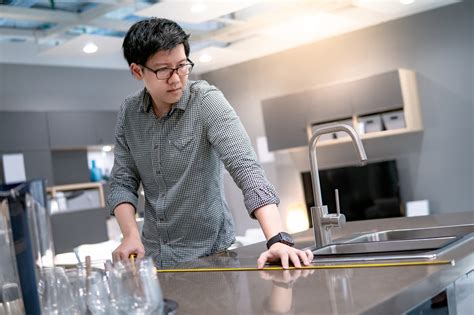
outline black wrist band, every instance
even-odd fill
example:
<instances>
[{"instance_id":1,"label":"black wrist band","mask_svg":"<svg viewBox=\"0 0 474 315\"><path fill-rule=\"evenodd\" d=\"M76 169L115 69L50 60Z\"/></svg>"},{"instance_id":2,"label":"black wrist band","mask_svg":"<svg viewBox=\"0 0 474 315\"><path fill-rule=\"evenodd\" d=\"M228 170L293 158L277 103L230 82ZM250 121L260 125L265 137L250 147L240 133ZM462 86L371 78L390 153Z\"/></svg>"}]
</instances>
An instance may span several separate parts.
<instances>
[{"instance_id":1,"label":"black wrist band","mask_svg":"<svg viewBox=\"0 0 474 315\"><path fill-rule=\"evenodd\" d=\"M269 239L266 245L268 249L274 244L278 242L285 244L292 247L294 246L294 241L290 234L289 234L285 232L281 232Z\"/></svg>"}]
</instances>

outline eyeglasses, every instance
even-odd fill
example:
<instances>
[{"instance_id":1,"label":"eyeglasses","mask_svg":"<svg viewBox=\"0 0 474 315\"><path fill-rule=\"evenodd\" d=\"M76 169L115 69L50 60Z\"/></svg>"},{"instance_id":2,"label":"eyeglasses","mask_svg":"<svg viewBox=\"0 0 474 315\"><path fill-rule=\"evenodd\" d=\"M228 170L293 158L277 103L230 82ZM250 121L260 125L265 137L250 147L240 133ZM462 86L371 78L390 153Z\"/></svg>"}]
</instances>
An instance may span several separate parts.
<instances>
[{"instance_id":1,"label":"eyeglasses","mask_svg":"<svg viewBox=\"0 0 474 315\"><path fill-rule=\"evenodd\" d=\"M168 80L172 76L175 70L179 77L180 76L184 76L190 74L193 68L194 64L191 60L188 59L188 63L179 65L178 67L174 68L169 68L167 67L154 70L144 65L141 66L152 72L155 74L158 80Z\"/></svg>"}]
</instances>

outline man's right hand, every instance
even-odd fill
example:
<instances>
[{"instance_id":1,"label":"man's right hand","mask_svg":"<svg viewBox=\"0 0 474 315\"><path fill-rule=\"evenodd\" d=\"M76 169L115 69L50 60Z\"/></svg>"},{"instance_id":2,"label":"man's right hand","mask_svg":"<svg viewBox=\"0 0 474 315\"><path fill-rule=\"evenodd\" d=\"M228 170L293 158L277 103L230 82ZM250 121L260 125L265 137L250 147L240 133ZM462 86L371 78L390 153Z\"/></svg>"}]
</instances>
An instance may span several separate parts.
<instances>
[{"instance_id":1,"label":"man's right hand","mask_svg":"<svg viewBox=\"0 0 474 315\"><path fill-rule=\"evenodd\" d=\"M137 258L142 258L145 253L144 247L141 241L140 237L125 237L122 241L120 245L113 251L112 256L114 262L129 260L130 255L135 254L137 255Z\"/></svg>"},{"instance_id":2,"label":"man's right hand","mask_svg":"<svg viewBox=\"0 0 474 315\"><path fill-rule=\"evenodd\" d=\"M114 208L114 213L123 235L122 241L119 247L112 253L112 257L114 262L128 260L131 254L135 254L138 258L142 258L145 252L143 244L141 240L139 230L136 223L135 218L135 210L132 204L127 203L123 203Z\"/></svg>"}]
</instances>

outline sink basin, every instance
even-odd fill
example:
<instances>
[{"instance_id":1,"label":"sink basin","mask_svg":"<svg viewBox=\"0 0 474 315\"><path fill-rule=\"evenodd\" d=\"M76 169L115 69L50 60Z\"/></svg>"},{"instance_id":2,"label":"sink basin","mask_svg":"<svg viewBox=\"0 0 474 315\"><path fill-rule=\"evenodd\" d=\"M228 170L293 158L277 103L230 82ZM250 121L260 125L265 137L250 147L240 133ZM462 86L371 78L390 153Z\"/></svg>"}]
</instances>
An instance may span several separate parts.
<instances>
[{"instance_id":1,"label":"sink basin","mask_svg":"<svg viewBox=\"0 0 474 315\"><path fill-rule=\"evenodd\" d=\"M441 248L456 240L458 237L452 236L450 237L445 237L422 239L399 240L387 241L379 241L375 242L371 241L367 242L345 243L326 246L313 252L316 256L325 255L342 255L353 254L376 253L397 252L406 251L432 250Z\"/></svg>"},{"instance_id":2,"label":"sink basin","mask_svg":"<svg viewBox=\"0 0 474 315\"><path fill-rule=\"evenodd\" d=\"M343 242L332 244L312 251L316 261L322 262L331 261L360 261L400 259L433 259L449 250L474 237L474 224L461 225L441 227L409 229L391 230L367 233L343 240Z\"/></svg>"},{"instance_id":3,"label":"sink basin","mask_svg":"<svg viewBox=\"0 0 474 315\"><path fill-rule=\"evenodd\" d=\"M444 237L459 237L474 232L474 224L469 225L461 225L441 227L428 228L408 229L392 230L370 233L355 237L343 243L370 242L390 241L422 239Z\"/></svg>"}]
</instances>

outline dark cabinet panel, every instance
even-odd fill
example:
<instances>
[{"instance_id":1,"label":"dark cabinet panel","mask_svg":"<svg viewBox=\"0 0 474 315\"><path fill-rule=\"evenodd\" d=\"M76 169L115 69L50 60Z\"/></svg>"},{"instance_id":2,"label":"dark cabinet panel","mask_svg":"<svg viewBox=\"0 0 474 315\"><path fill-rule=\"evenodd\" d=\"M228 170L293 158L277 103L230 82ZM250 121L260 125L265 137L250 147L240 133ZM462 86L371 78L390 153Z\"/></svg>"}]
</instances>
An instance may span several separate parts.
<instances>
[{"instance_id":1,"label":"dark cabinet panel","mask_svg":"<svg viewBox=\"0 0 474 315\"><path fill-rule=\"evenodd\" d=\"M291 148L301 146L305 146L308 142L306 130L306 126L308 121L307 116L308 108L310 100L310 95L306 92L293 94L262 101L262 106L265 129L268 140L268 149L271 151Z\"/></svg>"},{"instance_id":2,"label":"dark cabinet panel","mask_svg":"<svg viewBox=\"0 0 474 315\"><path fill-rule=\"evenodd\" d=\"M75 247L83 244L87 244L103 242L108 240L107 230L107 226L106 222L108 218L108 211L104 208L99 208L93 209L54 213L50 218L54 245L56 254L73 251Z\"/></svg>"},{"instance_id":3,"label":"dark cabinet panel","mask_svg":"<svg viewBox=\"0 0 474 315\"><path fill-rule=\"evenodd\" d=\"M351 82L351 100L353 113L357 115L363 115L395 109L403 107L403 99L398 71L392 71Z\"/></svg>"},{"instance_id":4,"label":"dark cabinet panel","mask_svg":"<svg viewBox=\"0 0 474 315\"><path fill-rule=\"evenodd\" d=\"M82 148L94 145L113 144L113 136L115 123L117 112L54 112L48 113L48 117L50 141L52 149L65 149Z\"/></svg>"},{"instance_id":5,"label":"dark cabinet panel","mask_svg":"<svg viewBox=\"0 0 474 315\"><path fill-rule=\"evenodd\" d=\"M62 149L86 147L88 145L93 145L96 143L95 128L94 123L96 122L90 118L94 116L87 112L52 112L48 114L49 129L51 148L54 149Z\"/></svg>"},{"instance_id":6,"label":"dark cabinet panel","mask_svg":"<svg viewBox=\"0 0 474 315\"><path fill-rule=\"evenodd\" d=\"M87 154L87 150L68 150L64 151L52 151L52 160L55 185L62 185L86 182L90 181Z\"/></svg>"},{"instance_id":7,"label":"dark cabinet panel","mask_svg":"<svg viewBox=\"0 0 474 315\"><path fill-rule=\"evenodd\" d=\"M0 184L4 184L4 177L3 164L3 160L4 159L0 158ZM1 151L0 153L0 157L2 155Z\"/></svg>"},{"instance_id":8,"label":"dark cabinet panel","mask_svg":"<svg viewBox=\"0 0 474 315\"><path fill-rule=\"evenodd\" d=\"M2 111L0 114L0 149L3 151L9 151L36 150L47 149L49 148L48 129L46 114L38 112L8 112Z\"/></svg>"},{"instance_id":9,"label":"dark cabinet panel","mask_svg":"<svg viewBox=\"0 0 474 315\"><path fill-rule=\"evenodd\" d=\"M342 83L311 90L311 101L309 109L309 118L311 124L315 124L349 118L352 116L350 97L350 85L347 83Z\"/></svg>"},{"instance_id":10,"label":"dark cabinet panel","mask_svg":"<svg viewBox=\"0 0 474 315\"><path fill-rule=\"evenodd\" d=\"M28 180L39 179L45 179L48 186L54 185L54 180L53 176L52 165L51 152L48 150L33 150L35 151L0 152L0 183L4 183L5 178L3 172L3 166L1 162L1 156L4 154L20 153L23 154L24 163L26 179Z\"/></svg>"},{"instance_id":11,"label":"dark cabinet panel","mask_svg":"<svg viewBox=\"0 0 474 315\"><path fill-rule=\"evenodd\" d=\"M25 170L27 180L38 179L46 179L46 185L49 186L54 185L53 171L52 164L51 152L48 150L40 150L36 151L23 151L24 156Z\"/></svg>"},{"instance_id":12,"label":"dark cabinet panel","mask_svg":"<svg viewBox=\"0 0 474 315\"><path fill-rule=\"evenodd\" d=\"M99 112L94 114L95 126L96 130L97 144L114 144L114 135L117 116L117 112Z\"/></svg>"}]
</instances>

